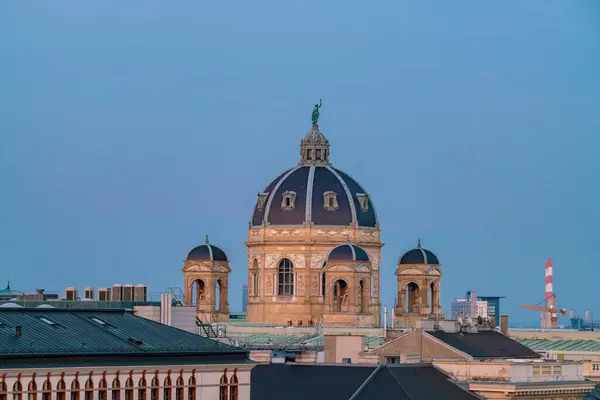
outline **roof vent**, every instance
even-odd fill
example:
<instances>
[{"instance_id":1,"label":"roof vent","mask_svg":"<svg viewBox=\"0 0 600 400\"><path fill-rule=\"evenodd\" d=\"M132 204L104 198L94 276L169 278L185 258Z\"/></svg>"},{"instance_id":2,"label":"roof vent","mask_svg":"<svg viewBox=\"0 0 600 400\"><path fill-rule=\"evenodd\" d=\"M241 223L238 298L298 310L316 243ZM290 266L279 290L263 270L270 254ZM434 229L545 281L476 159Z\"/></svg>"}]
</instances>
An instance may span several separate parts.
<instances>
[{"instance_id":1,"label":"roof vent","mask_svg":"<svg viewBox=\"0 0 600 400\"><path fill-rule=\"evenodd\" d=\"M129 342L135 344L139 344L137 345L144 343L141 340L131 337L128 340Z\"/></svg>"}]
</instances>

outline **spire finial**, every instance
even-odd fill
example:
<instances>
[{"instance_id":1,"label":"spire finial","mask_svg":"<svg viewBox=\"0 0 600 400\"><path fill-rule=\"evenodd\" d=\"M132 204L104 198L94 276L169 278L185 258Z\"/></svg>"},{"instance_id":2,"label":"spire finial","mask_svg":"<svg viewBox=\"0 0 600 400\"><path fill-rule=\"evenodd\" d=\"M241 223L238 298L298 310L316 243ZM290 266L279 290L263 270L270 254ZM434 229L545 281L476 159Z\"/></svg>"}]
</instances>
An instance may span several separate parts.
<instances>
[{"instance_id":1,"label":"spire finial","mask_svg":"<svg viewBox=\"0 0 600 400\"><path fill-rule=\"evenodd\" d=\"M7 285L7 289L10 289L10 280L8 280Z\"/></svg>"},{"instance_id":2,"label":"spire finial","mask_svg":"<svg viewBox=\"0 0 600 400\"><path fill-rule=\"evenodd\" d=\"M350 244L351 242L349 233L347 236L346 234L346 244Z\"/></svg>"},{"instance_id":3,"label":"spire finial","mask_svg":"<svg viewBox=\"0 0 600 400\"><path fill-rule=\"evenodd\" d=\"M421 248L421 242L419 237L418 241L417 248Z\"/></svg>"},{"instance_id":4,"label":"spire finial","mask_svg":"<svg viewBox=\"0 0 600 400\"><path fill-rule=\"evenodd\" d=\"M206 234L205 239L205 244L209 244L209 241L208 234Z\"/></svg>"}]
</instances>

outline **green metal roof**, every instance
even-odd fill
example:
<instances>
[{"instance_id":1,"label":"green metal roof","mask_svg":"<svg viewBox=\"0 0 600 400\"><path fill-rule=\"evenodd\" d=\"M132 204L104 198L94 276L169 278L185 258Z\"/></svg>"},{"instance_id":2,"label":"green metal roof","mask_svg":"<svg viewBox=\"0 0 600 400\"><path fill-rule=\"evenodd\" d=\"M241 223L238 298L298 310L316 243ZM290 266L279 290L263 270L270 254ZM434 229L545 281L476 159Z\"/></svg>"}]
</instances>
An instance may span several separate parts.
<instances>
[{"instance_id":1,"label":"green metal roof","mask_svg":"<svg viewBox=\"0 0 600 400\"><path fill-rule=\"evenodd\" d=\"M27 309L23 308L5 309L0 308L0 358L59 356L138 355L196 355L245 353L245 351L201 336L136 316L126 310L86 310L64 309ZM21 326L21 336L17 334L17 326Z\"/></svg>"},{"instance_id":2,"label":"green metal roof","mask_svg":"<svg viewBox=\"0 0 600 400\"><path fill-rule=\"evenodd\" d=\"M18 295L23 293L20 291L15 290L11 289L10 282L8 282L7 286L5 289L1 289L0 291L0 295Z\"/></svg>"},{"instance_id":3,"label":"green metal roof","mask_svg":"<svg viewBox=\"0 0 600 400\"><path fill-rule=\"evenodd\" d=\"M567 340L545 339L536 339L514 338L519 342L535 351L600 351L600 341L594 340Z\"/></svg>"}]
</instances>

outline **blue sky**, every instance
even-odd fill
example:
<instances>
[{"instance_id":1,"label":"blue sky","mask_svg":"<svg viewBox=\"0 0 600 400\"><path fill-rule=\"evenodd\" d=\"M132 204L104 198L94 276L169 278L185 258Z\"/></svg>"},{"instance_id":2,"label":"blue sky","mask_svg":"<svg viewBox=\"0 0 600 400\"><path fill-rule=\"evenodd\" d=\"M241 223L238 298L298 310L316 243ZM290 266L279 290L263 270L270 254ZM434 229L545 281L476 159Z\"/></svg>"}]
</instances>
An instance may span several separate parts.
<instances>
[{"instance_id":1,"label":"blue sky","mask_svg":"<svg viewBox=\"0 0 600 400\"><path fill-rule=\"evenodd\" d=\"M383 230L382 303L392 305L396 288L394 273L398 256L421 238L424 246L437 253L443 264L442 302L447 310L452 299L472 289L483 295L507 295L503 307L513 321L538 321L537 313L518 308L522 302L539 303L544 297L544 259L553 257L558 306L600 312L596 294L600 276L597 251L600 234L600 158L596 155L600 142L600 6L598 2L478 1L284 2L165 2L149 1L64 1L42 2L4 1L0 6L0 148L0 278L20 289L109 286L115 283L147 283L154 292L182 284L181 263L189 249L202 242L206 232L231 258L230 304L233 310L241 309L241 286L246 278L246 250L243 244L256 195L271 179L298 161L299 141L310 128L311 106L323 96L320 126L331 142L332 162L358 179L374 199Z\"/></svg>"}]
</instances>

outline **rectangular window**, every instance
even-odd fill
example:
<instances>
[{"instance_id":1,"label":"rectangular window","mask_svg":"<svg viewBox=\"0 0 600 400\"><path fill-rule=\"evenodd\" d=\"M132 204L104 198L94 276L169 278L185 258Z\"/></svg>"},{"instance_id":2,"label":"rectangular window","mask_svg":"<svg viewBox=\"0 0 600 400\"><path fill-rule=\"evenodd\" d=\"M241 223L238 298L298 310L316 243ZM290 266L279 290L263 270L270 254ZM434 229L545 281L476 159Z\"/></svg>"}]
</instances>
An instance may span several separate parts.
<instances>
[{"instance_id":1,"label":"rectangular window","mask_svg":"<svg viewBox=\"0 0 600 400\"><path fill-rule=\"evenodd\" d=\"M311 149L307 149L307 160L311 160L312 156L312 151Z\"/></svg>"},{"instance_id":2,"label":"rectangular window","mask_svg":"<svg viewBox=\"0 0 600 400\"><path fill-rule=\"evenodd\" d=\"M386 364L400 364L400 357L398 356L386 356L385 358Z\"/></svg>"},{"instance_id":3,"label":"rectangular window","mask_svg":"<svg viewBox=\"0 0 600 400\"><path fill-rule=\"evenodd\" d=\"M321 159L321 149L316 149L316 159L319 160Z\"/></svg>"},{"instance_id":4,"label":"rectangular window","mask_svg":"<svg viewBox=\"0 0 600 400\"><path fill-rule=\"evenodd\" d=\"M258 273L254 273L253 278L253 293L256 297L257 296L259 295L259 284Z\"/></svg>"},{"instance_id":5,"label":"rectangular window","mask_svg":"<svg viewBox=\"0 0 600 400\"><path fill-rule=\"evenodd\" d=\"M539 377L541 374L541 367L539 366L533 366L533 376L535 377Z\"/></svg>"},{"instance_id":6,"label":"rectangular window","mask_svg":"<svg viewBox=\"0 0 600 400\"><path fill-rule=\"evenodd\" d=\"M548 376L552 375L552 366L542 366L542 376Z\"/></svg>"}]
</instances>

